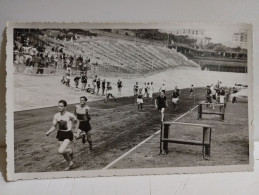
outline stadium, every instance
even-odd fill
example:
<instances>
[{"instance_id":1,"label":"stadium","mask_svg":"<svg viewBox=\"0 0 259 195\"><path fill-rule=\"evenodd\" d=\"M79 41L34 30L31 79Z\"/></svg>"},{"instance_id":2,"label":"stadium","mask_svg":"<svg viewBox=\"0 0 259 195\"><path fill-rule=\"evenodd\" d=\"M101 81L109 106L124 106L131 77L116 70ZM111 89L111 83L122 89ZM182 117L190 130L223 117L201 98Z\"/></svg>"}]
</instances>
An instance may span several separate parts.
<instances>
[{"instance_id":1,"label":"stadium","mask_svg":"<svg viewBox=\"0 0 259 195\"><path fill-rule=\"evenodd\" d=\"M67 111L73 113L76 105L80 104L80 97L86 96L88 100L86 104L90 108L92 149L89 153L89 145L80 139L74 139L71 143L73 150L73 165L70 170L93 170L177 167L215 166L228 165L249 165L248 97L247 53L243 50L229 50L222 56L219 52L191 47L193 40L189 38L173 35L157 30L109 29L93 30L71 29L14 29L14 45L13 49L14 73L14 143L15 173L34 172L63 171L67 164L63 157L57 153L58 143L54 132L47 137L45 133L53 126L53 117L58 111L57 107L60 100L66 100L68 104ZM161 113L156 107L156 98L160 96L161 90L165 90L165 96L168 104L165 108L163 121L161 123ZM180 91L177 104L172 101L172 92L177 87ZM215 100L208 100L208 88L215 92ZM224 95L220 95L215 91L224 89ZM140 94L142 101L140 110L138 99ZM83 76L87 76L87 82L82 81ZM160 152L166 148L166 155ZM106 94L112 94L113 100ZM108 81L111 87L108 92ZM207 51L210 56L203 55ZM205 137L209 128L209 136Z\"/></svg>"}]
</instances>

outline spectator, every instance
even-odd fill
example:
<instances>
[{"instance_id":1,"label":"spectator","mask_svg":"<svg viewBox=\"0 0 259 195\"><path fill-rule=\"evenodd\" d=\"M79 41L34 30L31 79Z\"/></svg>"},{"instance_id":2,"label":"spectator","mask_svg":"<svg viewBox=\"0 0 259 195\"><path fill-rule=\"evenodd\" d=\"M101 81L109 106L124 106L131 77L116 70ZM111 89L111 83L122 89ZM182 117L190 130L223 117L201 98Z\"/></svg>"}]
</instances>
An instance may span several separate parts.
<instances>
[{"instance_id":1,"label":"spectator","mask_svg":"<svg viewBox=\"0 0 259 195\"><path fill-rule=\"evenodd\" d=\"M98 78L96 83L97 85L97 94L99 94L99 92L101 85L100 87L101 83L100 78Z\"/></svg>"},{"instance_id":2,"label":"spectator","mask_svg":"<svg viewBox=\"0 0 259 195\"><path fill-rule=\"evenodd\" d=\"M104 91L105 93L106 83L105 78L102 82L102 96L105 96Z\"/></svg>"},{"instance_id":3,"label":"spectator","mask_svg":"<svg viewBox=\"0 0 259 195\"><path fill-rule=\"evenodd\" d=\"M117 84L118 89L118 93L121 94L122 84L122 80L121 82L119 78Z\"/></svg>"}]
</instances>

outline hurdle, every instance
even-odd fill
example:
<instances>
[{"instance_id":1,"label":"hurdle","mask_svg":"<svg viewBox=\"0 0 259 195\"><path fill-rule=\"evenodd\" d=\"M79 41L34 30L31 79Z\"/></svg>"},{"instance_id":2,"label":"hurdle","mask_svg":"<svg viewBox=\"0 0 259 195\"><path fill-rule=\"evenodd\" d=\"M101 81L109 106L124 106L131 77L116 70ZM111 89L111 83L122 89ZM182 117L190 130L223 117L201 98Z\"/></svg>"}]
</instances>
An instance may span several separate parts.
<instances>
[{"instance_id":1,"label":"hurdle","mask_svg":"<svg viewBox=\"0 0 259 195\"><path fill-rule=\"evenodd\" d=\"M209 160L210 156L211 142L212 126L205 124L184 123L180 122L162 122L161 126L160 137L160 155L162 152L162 150L168 151L168 143L172 143L181 144L191 145L202 146L202 151L203 159L208 160ZM168 138L169 130L170 130L169 127L171 125L181 125L192 126L201 127L202 131L202 141L192 140L177 139L173 138Z\"/></svg>"},{"instance_id":2,"label":"hurdle","mask_svg":"<svg viewBox=\"0 0 259 195\"><path fill-rule=\"evenodd\" d=\"M224 121L225 111L225 103L199 103L198 107L198 111L197 118L198 119L202 120L202 114L208 114L219 115L222 121ZM205 112L204 113L203 108L202 106L204 105L211 105L216 106L214 105L219 105L219 112Z\"/></svg>"}]
</instances>

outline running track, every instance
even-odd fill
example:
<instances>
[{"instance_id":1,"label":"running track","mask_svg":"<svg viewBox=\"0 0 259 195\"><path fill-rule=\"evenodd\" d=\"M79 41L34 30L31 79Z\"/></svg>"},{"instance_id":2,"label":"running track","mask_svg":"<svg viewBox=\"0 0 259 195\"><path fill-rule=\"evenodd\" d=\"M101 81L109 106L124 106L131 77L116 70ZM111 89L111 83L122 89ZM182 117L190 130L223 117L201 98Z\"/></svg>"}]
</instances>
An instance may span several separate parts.
<instances>
[{"instance_id":1,"label":"running track","mask_svg":"<svg viewBox=\"0 0 259 195\"><path fill-rule=\"evenodd\" d=\"M94 149L95 151L91 156L87 152L87 146L82 145L80 140L76 141L75 148L75 159L76 165L75 170L102 169L129 150L134 147L154 133L159 129L159 124L160 116L156 109L152 106L153 102L149 105L144 105L143 111L138 111L133 97L125 97L119 99L117 103L113 102L105 103L103 101L89 102L88 104L91 108L91 114L92 118L91 123L93 130ZM51 127L53 116L57 111L57 107L50 107L46 108L15 112L14 117L14 122L15 130L14 134L15 148L15 171L20 172L51 171L61 171L66 165L62 156L57 154L57 148L56 131L48 137L44 133ZM171 110L170 92L167 93L169 107L166 112L166 120L174 120L194 107L198 102L202 100L204 95L203 90L196 90L195 98L189 98L189 89L185 89L181 91L181 101L176 112ZM75 105L68 105L67 110L73 112Z\"/></svg>"}]
</instances>

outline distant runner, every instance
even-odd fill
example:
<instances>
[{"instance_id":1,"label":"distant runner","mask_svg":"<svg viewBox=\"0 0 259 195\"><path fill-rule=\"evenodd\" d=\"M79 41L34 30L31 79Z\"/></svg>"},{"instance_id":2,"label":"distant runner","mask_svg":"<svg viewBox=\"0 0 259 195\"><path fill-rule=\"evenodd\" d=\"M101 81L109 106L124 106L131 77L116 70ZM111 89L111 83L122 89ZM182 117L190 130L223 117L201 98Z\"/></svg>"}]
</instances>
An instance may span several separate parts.
<instances>
[{"instance_id":1,"label":"distant runner","mask_svg":"<svg viewBox=\"0 0 259 195\"><path fill-rule=\"evenodd\" d=\"M158 110L161 111L161 120L163 123L164 119L164 113L165 109L168 105L167 103L167 99L163 91L161 91L160 94L161 95L157 97L155 101L155 105Z\"/></svg>"},{"instance_id":2,"label":"distant runner","mask_svg":"<svg viewBox=\"0 0 259 195\"><path fill-rule=\"evenodd\" d=\"M143 96L140 92L140 94L138 94L137 99L138 109L142 109L143 105Z\"/></svg>"},{"instance_id":3,"label":"distant runner","mask_svg":"<svg viewBox=\"0 0 259 195\"><path fill-rule=\"evenodd\" d=\"M122 84L122 80L121 82L119 78L117 84L118 89L118 93L121 94Z\"/></svg>"},{"instance_id":4,"label":"distant runner","mask_svg":"<svg viewBox=\"0 0 259 195\"><path fill-rule=\"evenodd\" d=\"M192 97L194 93L194 85L191 85L190 92L190 97Z\"/></svg>"}]
</instances>

